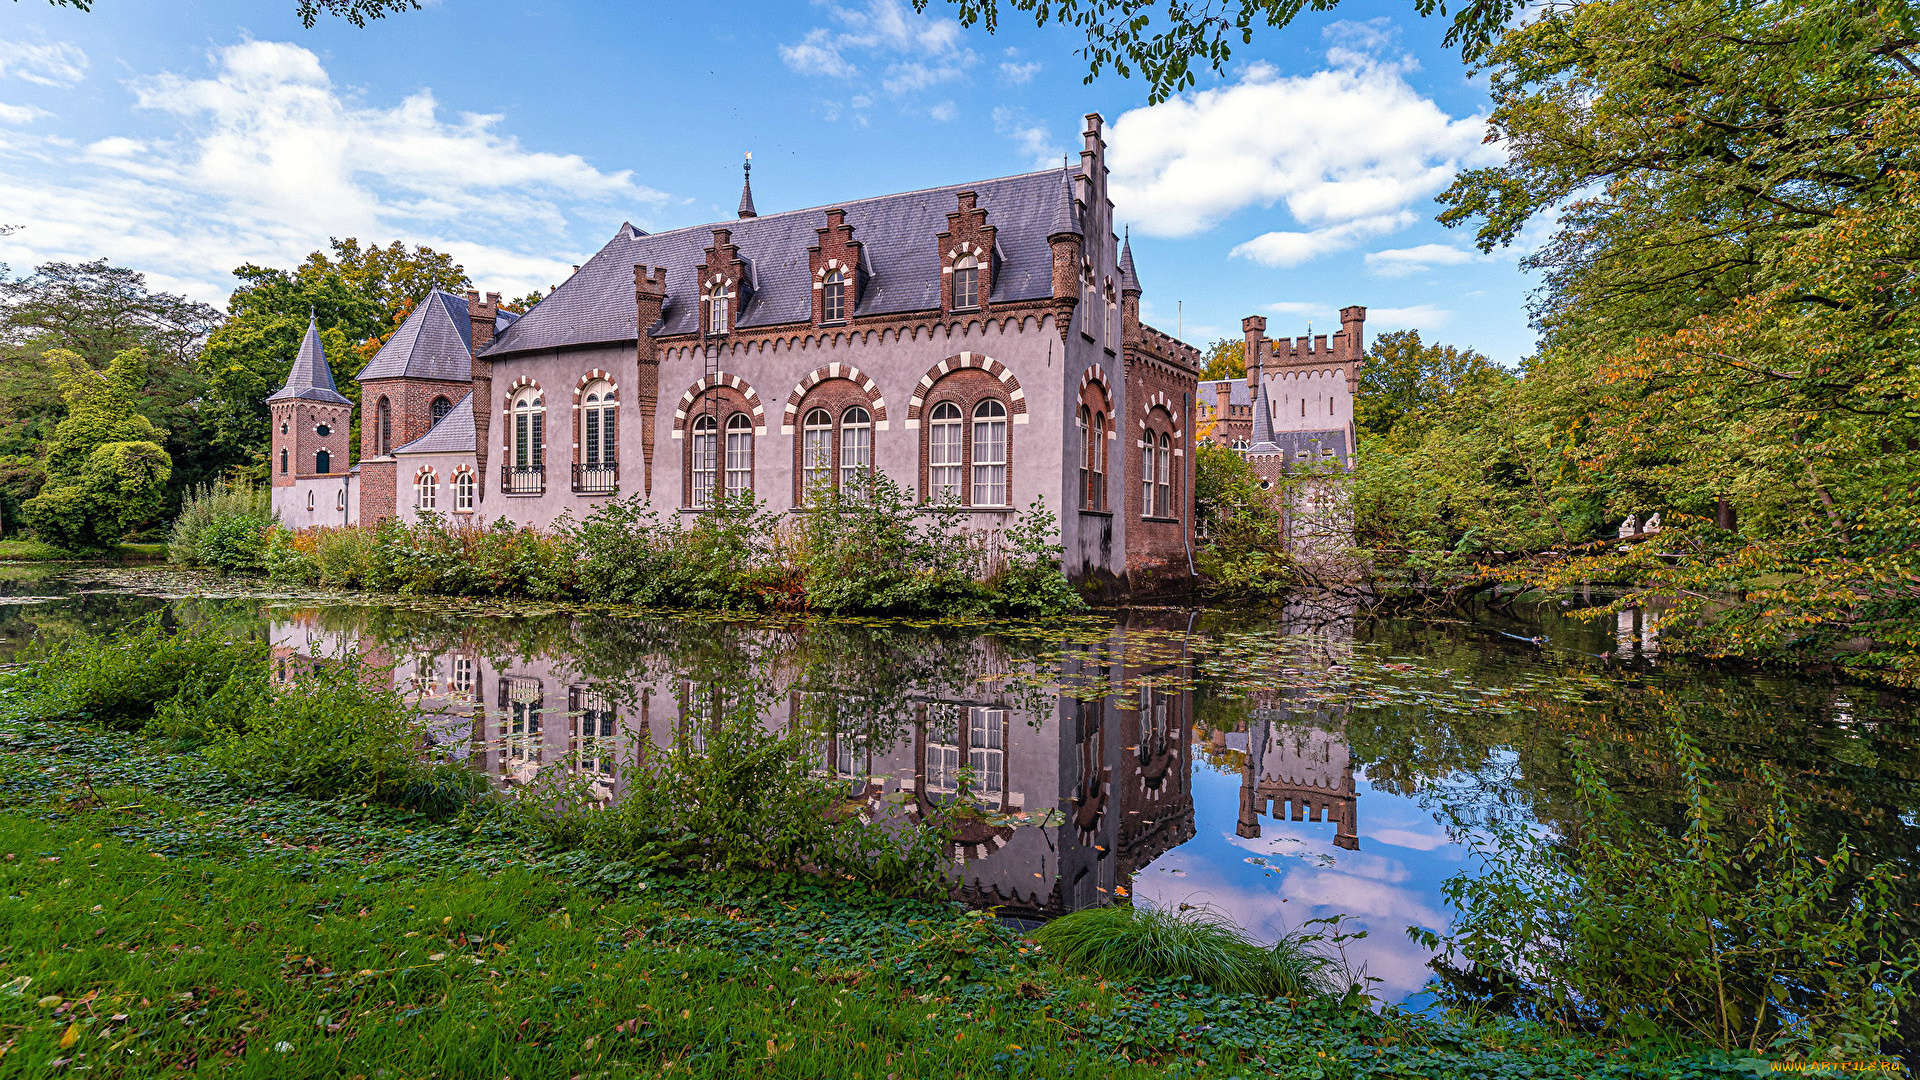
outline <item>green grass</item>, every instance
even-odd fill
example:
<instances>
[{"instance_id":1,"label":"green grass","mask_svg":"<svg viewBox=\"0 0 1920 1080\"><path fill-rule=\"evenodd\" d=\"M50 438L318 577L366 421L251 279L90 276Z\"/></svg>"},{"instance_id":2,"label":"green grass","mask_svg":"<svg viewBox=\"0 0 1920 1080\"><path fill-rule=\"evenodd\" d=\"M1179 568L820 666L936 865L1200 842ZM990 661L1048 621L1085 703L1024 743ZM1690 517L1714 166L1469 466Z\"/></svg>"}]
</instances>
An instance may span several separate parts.
<instances>
[{"instance_id":1,"label":"green grass","mask_svg":"<svg viewBox=\"0 0 1920 1080\"><path fill-rule=\"evenodd\" d=\"M32 538L0 540L0 562L36 562L113 560L135 562L162 561L166 560L167 546L163 543L122 543L110 552L75 553Z\"/></svg>"},{"instance_id":2,"label":"green grass","mask_svg":"<svg viewBox=\"0 0 1920 1080\"><path fill-rule=\"evenodd\" d=\"M1335 964L1316 939L1297 935L1265 948L1247 939L1233 923L1208 910L1175 911L1119 906L1083 909L1047 923L1033 937L1061 961L1107 979L1155 979L1188 978L1222 991L1306 999L1343 991Z\"/></svg>"},{"instance_id":3,"label":"green grass","mask_svg":"<svg viewBox=\"0 0 1920 1080\"><path fill-rule=\"evenodd\" d=\"M987 918L946 904L892 900L803 878L656 877L630 864L535 850L491 814L436 818L375 804L243 796L201 758L147 737L9 717L0 697L0 1071L8 1077L626 1077L818 1077L920 1080L937 1077L1622 1077L1747 1075L1727 1060L1653 1061L1515 1028L1221 992L1188 980L1110 980L1089 976Z\"/></svg>"}]
</instances>

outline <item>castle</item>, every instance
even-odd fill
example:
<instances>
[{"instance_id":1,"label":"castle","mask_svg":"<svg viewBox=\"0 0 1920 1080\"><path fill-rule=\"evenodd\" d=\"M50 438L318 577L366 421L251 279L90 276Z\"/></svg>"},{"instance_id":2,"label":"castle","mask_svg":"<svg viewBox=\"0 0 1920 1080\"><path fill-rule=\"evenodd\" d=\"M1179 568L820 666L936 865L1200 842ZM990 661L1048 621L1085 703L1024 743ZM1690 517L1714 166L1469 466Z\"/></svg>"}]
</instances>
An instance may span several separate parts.
<instances>
[{"instance_id":1,"label":"castle","mask_svg":"<svg viewBox=\"0 0 1920 1080\"><path fill-rule=\"evenodd\" d=\"M337 390L311 326L284 387L271 396L273 508L289 527L337 526L434 515L544 527L568 512L580 519L608 499L639 497L661 515L707 513L725 500L749 495L772 509L800 512L822 492L882 473L978 532L995 533L1037 499L1059 518L1063 568L1071 578L1134 591L1183 585L1193 577L1193 439L1199 353L1140 320L1141 285L1128 242L1115 232L1100 117L1087 115L1080 161L1071 167L759 216L747 178L735 220L651 234L625 223L601 250L522 317L501 309L498 294L427 295L358 375L362 407L358 462L348 467L352 403Z\"/></svg>"}]
</instances>

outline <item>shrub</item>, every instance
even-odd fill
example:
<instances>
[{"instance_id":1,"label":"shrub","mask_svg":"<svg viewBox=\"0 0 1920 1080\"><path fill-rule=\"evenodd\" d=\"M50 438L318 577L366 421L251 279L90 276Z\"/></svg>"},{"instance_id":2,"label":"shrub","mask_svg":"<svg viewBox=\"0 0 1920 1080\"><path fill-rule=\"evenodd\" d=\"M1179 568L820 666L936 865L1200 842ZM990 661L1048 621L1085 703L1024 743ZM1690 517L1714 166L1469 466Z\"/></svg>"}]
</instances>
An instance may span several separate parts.
<instances>
[{"instance_id":1,"label":"shrub","mask_svg":"<svg viewBox=\"0 0 1920 1080\"><path fill-rule=\"evenodd\" d=\"M957 516L925 512L905 489L884 475L871 477L856 488L821 491L803 524L796 556L808 607L833 614L974 614L982 608L982 591L977 581L984 564L984 553L978 540L949 527Z\"/></svg>"},{"instance_id":2,"label":"shrub","mask_svg":"<svg viewBox=\"0 0 1920 1080\"><path fill-rule=\"evenodd\" d=\"M201 695L225 685L244 670L265 674L266 650L262 643L236 639L198 627L175 632L162 626L156 614L110 635L78 634L51 645L37 643L26 652L34 667L20 682L25 713L37 719L93 721L128 731L144 725L171 698Z\"/></svg>"},{"instance_id":3,"label":"shrub","mask_svg":"<svg viewBox=\"0 0 1920 1080\"><path fill-rule=\"evenodd\" d=\"M227 573L258 572L264 569L268 533L275 526L272 518L251 516L232 516L214 521L198 535L197 556L201 564Z\"/></svg>"},{"instance_id":4,"label":"shrub","mask_svg":"<svg viewBox=\"0 0 1920 1080\"><path fill-rule=\"evenodd\" d=\"M1059 533L1057 520L1039 498L1004 533L1010 549L1005 565L986 583L994 614L1018 617L1039 617L1078 611L1086 605L1062 573L1061 558L1064 550L1055 540Z\"/></svg>"},{"instance_id":5,"label":"shrub","mask_svg":"<svg viewBox=\"0 0 1920 1080\"><path fill-rule=\"evenodd\" d=\"M404 805L427 794L440 799L448 765L428 760L424 723L399 691L376 684L370 671L354 657L316 663L269 697L243 722L228 723L215 730L206 756L238 783L322 799L351 797Z\"/></svg>"},{"instance_id":6,"label":"shrub","mask_svg":"<svg viewBox=\"0 0 1920 1080\"><path fill-rule=\"evenodd\" d=\"M1109 979L1189 978L1222 991L1297 998L1323 997L1334 989L1335 961L1315 950L1319 939L1311 935L1289 936L1268 949L1248 940L1229 920L1204 909L1183 911L1117 905L1083 909L1053 920L1032 933L1035 940L1062 962Z\"/></svg>"},{"instance_id":7,"label":"shrub","mask_svg":"<svg viewBox=\"0 0 1920 1080\"><path fill-rule=\"evenodd\" d=\"M1197 532L1202 542L1194 562L1207 583L1206 590L1214 595L1273 598L1295 589L1301 583L1297 569L1282 540L1278 490L1267 487L1238 452L1203 439L1196 446L1196 500Z\"/></svg>"},{"instance_id":8,"label":"shrub","mask_svg":"<svg viewBox=\"0 0 1920 1080\"><path fill-rule=\"evenodd\" d=\"M1459 913L1441 969L1450 978L1443 994L1457 1006L1495 1004L1547 1023L1637 1038L1675 1027L1722 1049L1801 1051L1867 1058L1896 1035L1899 1012L1913 997L1920 946L1904 933L1891 865L1863 866L1845 837L1823 858L1808 847L1801 831L1802 808L1791 804L1780 776L1763 765L1767 797L1753 828L1739 830L1716 799L1702 753L1676 725L1669 735L1685 786L1688 811L1683 829L1670 830L1638 820L1604 783L1590 761L1576 758L1577 815L1558 839L1515 825L1498 825L1474 848L1485 869L1449 879L1444 894ZM1431 948L1443 943L1432 931L1411 931Z\"/></svg>"},{"instance_id":9,"label":"shrub","mask_svg":"<svg viewBox=\"0 0 1920 1080\"><path fill-rule=\"evenodd\" d=\"M223 481L215 483L198 485L189 493L171 527L168 543L169 561L185 566L214 565L202 552L203 538L209 529L234 520L270 524L273 518L270 490L251 484ZM259 564L238 568L253 570L263 569ZM259 553L264 557L265 545L264 539Z\"/></svg>"}]
</instances>

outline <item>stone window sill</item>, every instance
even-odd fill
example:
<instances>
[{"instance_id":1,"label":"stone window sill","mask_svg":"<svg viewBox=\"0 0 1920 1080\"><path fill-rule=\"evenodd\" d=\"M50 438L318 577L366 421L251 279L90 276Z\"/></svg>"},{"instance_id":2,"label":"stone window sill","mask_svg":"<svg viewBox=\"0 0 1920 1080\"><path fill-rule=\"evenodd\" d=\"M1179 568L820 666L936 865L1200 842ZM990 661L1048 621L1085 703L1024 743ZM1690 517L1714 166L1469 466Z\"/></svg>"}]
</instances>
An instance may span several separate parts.
<instances>
[{"instance_id":1,"label":"stone window sill","mask_svg":"<svg viewBox=\"0 0 1920 1080\"><path fill-rule=\"evenodd\" d=\"M1083 516L1098 517L1111 519L1114 515L1113 511L1088 508L1080 508L1079 513Z\"/></svg>"},{"instance_id":2,"label":"stone window sill","mask_svg":"<svg viewBox=\"0 0 1920 1080\"><path fill-rule=\"evenodd\" d=\"M998 506L988 507L960 506L927 503L923 502L919 505L922 511L934 513L959 514L992 514L1009 515L1015 512L1014 507L1002 507Z\"/></svg>"},{"instance_id":3,"label":"stone window sill","mask_svg":"<svg viewBox=\"0 0 1920 1080\"><path fill-rule=\"evenodd\" d=\"M1181 519L1169 517L1162 517L1143 515L1142 521L1151 523L1172 524L1181 524Z\"/></svg>"}]
</instances>

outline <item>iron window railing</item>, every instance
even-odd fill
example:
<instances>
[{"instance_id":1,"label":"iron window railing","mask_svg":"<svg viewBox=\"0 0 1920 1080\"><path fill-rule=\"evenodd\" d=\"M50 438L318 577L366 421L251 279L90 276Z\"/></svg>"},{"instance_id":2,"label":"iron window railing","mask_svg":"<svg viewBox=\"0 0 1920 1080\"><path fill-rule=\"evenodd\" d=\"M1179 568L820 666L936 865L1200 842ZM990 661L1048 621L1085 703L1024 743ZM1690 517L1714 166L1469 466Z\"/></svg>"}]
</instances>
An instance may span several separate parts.
<instances>
[{"instance_id":1,"label":"iron window railing","mask_svg":"<svg viewBox=\"0 0 1920 1080\"><path fill-rule=\"evenodd\" d=\"M617 465L615 461L608 460L596 463L577 463L573 465L573 491L582 494L611 494L617 490Z\"/></svg>"},{"instance_id":2,"label":"iron window railing","mask_svg":"<svg viewBox=\"0 0 1920 1080\"><path fill-rule=\"evenodd\" d=\"M540 494L545 491L545 471L543 465L526 466L504 465L502 469L502 492L511 495Z\"/></svg>"}]
</instances>

